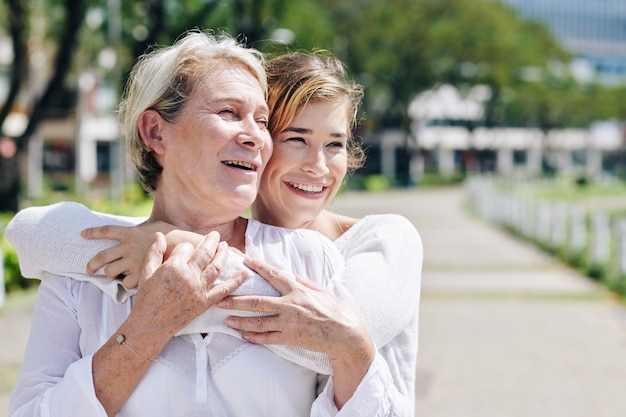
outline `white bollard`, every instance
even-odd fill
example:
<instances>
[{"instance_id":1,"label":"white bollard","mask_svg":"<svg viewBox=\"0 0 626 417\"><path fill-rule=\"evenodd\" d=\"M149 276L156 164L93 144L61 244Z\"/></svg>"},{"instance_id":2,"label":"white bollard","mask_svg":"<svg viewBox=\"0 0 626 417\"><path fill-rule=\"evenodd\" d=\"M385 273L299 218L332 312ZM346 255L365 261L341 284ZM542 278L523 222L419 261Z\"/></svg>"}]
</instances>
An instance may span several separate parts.
<instances>
[{"instance_id":1,"label":"white bollard","mask_svg":"<svg viewBox=\"0 0 626 417\"><path fill-rule=\"evenodd\" d=\"M617 229L618 237L617 235L618 253L617 252L618 259L618 273L620 277L626 277L626 218L623 218L618 221Z\"/></svg>"}]
</instances>

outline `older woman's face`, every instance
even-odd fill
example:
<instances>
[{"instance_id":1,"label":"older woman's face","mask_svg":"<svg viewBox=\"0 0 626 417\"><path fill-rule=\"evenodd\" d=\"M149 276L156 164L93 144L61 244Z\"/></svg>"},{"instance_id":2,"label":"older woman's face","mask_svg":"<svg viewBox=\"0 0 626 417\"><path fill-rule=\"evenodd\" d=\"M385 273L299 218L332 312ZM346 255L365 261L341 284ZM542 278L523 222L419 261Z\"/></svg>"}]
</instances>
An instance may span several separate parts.
<instances>
[{"instance_id":1,"label":"older woman's face","mask_svg":"<svg viewBox=\"0 0 626 417\"><path fill-rule=\"evenodd\" d=\"M186 207L201 207L238 214L242 213L255 200L261 175L272 152L272 143L267 127L268 111L263 90L255 77L248 71L234 66L211 70L206 80L198 86L192 96L185 104L178 118L172 123L165 123L162 133L165 151L161 158L163 171L159 187L166 184L171 198L178 198Z\"/></svg>"},{"instance_id":2,"label":"older woman's face","mask_svg":"<svg viewBox=\"0 0 626 417\"><path fill-rule=\"evenodd\" d=\"M316 218L326 207L336 195L346 174L348 157L346 145L348 136L347 103L342 100L328 102L311 102L301 108L288 128L274 137L274 150L261 181L260 193L255 203L255 213L259 220L280 226L293 228L300 227Z\"/></svg>"}]
</instances>

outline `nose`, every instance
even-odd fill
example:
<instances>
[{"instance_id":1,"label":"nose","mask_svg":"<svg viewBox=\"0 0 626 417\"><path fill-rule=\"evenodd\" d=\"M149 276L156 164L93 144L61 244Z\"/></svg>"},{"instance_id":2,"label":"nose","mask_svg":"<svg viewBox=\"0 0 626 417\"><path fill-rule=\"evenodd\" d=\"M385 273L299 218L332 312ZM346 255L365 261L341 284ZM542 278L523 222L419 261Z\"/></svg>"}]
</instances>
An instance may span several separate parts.
<instances>
[{"instance_id":1,"label":"nose","mask_svg":"<svg viewBox=\"0 0 626 417\"><path fill-rule=\"evenodd\" d=\"M325 153L323 149L310 149L306 157L302 166L303 171L317 175L321 175L325 174L329 172L327 161Z\"/></svg>"},{"instance_id":2,"label":"nose","mask_svg":"<svg viewBox=\"0 0 626 417\"><path fill-rule=\"evenodd\" d=\"M247 117L241 121L242 128L241 133L238 138L241 144L254 149L261 149L271 144L271 138L269 132L266 127L261 126L254 117Z\"/></svg>"}]
</instances>

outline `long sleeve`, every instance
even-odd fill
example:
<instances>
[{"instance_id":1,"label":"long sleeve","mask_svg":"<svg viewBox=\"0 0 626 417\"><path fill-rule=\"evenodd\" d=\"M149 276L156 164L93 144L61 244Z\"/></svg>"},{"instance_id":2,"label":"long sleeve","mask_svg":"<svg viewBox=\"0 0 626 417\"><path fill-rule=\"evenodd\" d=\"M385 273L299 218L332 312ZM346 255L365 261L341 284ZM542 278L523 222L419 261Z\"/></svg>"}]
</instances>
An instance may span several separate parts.
<instances>
[{"instance_id":1,"label":"long sleeve","mask_svg":"<svg viewBox=\"0 0 626 417\"><path fill-rule=\"evenodd\" d=\"M143 222L145 218L110 215L91 211L86 206L73 202L63 202L52 205L26 208L17 213L7 225L6 236L17 251L21 273L28 278L42 278L46 272L63 274L80 280L89 279L118 302L125 301L133 292L126 291L120 281L109 281L101 270L96 276L87 276L86 269L87 261L101 251L116 245L116 241L102 240L87 240L80 237L80 232L87 227L95 227L107 225L126 226L133 226Z\"/></svg>"},{"instance_id":2,"label":"long sleeve","mask_svg":"<svg viewBox=\"0 0 626 417\"><path fill-rule=\"evenodd\" d=\"M377 347L384 346L405 329L408 324L416 315L419 305L423 251L421 239L414 226L403 216L389 214L368 216L361 220L335 242L346 259L346 265L342 276L329 283L329 290L338 296L362 315L372 333Z\"/></svg>"},{"instance_id":3,"label":"long sleeve","mask_svg":"<svg viewBox=\"0 0 626 417\"><path fill-rule=\"evenodd\" d=\"M378 376L364 380L359 388L385 378L375 372L391 374L393 384L385 385L384 396L377 397L380 407L374 409L385 409L388 403L396 415L413 416L414 408L416 358L418 347L418 321L423 253L421 238L413 225L404 217L392 214L366 216L335 242L346 259L346 264L343 275L329 282L328 290L338 296L341 300L361 314L371 332L378 350L385 361L371 371ZM372 392L382 392L372 388Z\"/></svg>"},{"instance_id":4,"label":"long sleeve","mask_svg":"<svg viewBox=\"0 0 626 417\"><path fill-rule=\"evenodd\" d=\"M74 415L106 417L106 413L95 395L91 370L92 357L90 354L83 357L78 348L81 335L76 312L76 303L72 296L71 286L75 281L58 277L58 279L44 280L39 290L32 321L30 335L20 376L11 398L9 414L13 417L30 416L65 416Z\"/></svg>"},{"instance_id":5,"label":"long sleeve","mask_svg":"<svg viewBox=\"0 0 626 417\"><path fill-rule=\"evenodd\" d=\"M414 412L413 406L395 387L387 364L380 354L378 354L363 380L350 400L338 411L333 400L333 389L332 376L322 392L313 403L311 417L359 417L363 416L380 417L401 417L412 416Z\"/></svg>"}]
</instances>

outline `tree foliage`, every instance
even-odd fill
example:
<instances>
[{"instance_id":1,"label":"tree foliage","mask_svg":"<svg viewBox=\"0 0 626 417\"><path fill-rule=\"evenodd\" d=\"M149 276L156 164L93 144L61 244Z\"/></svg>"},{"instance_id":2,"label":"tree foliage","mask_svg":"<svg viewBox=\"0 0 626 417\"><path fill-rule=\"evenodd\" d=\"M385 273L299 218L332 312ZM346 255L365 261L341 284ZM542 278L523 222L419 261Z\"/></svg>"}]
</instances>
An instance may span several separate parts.
<instances>
[{"instance_id":1,"label":"tree foliage","mask_svg":"<svg viewBox=\"0 0 626 417\"><path fill-rule=\"evenodd\" d=\"M519 19L513 11L497 1L487 0L230 0L4 0L0 5L0 31L13 41L13 61L7 72L10 88L0 111L0 127L17 100L30 112L28 128L22 138L17 139L22 150L40 120L54 115L54 110L64 106L70 112L81 72L88 70L120 91L126 75L137 56L152 46L170 44L186 30L194 28L227 31L264 52L279 53L288 49L327 49L337 54L366 87L366 109L370 127L398 126L408 130L407 106L417 93L447 82L463 89L478 84L490 86L491 94L484 122L488 125L536 126L546 129L564 126L583 126L596 119L626 118L626 106L623 101L624 87L613 88L594 83L581 84L572 78L567 68L570 57L554 40L548 30L538 23ZM40 51L46 52L50 70L39 89L25 89L43 71L29 71L29 64ZM116 57L115 65L102 63L105 52Z\"/></svg>"}]
</instances>

